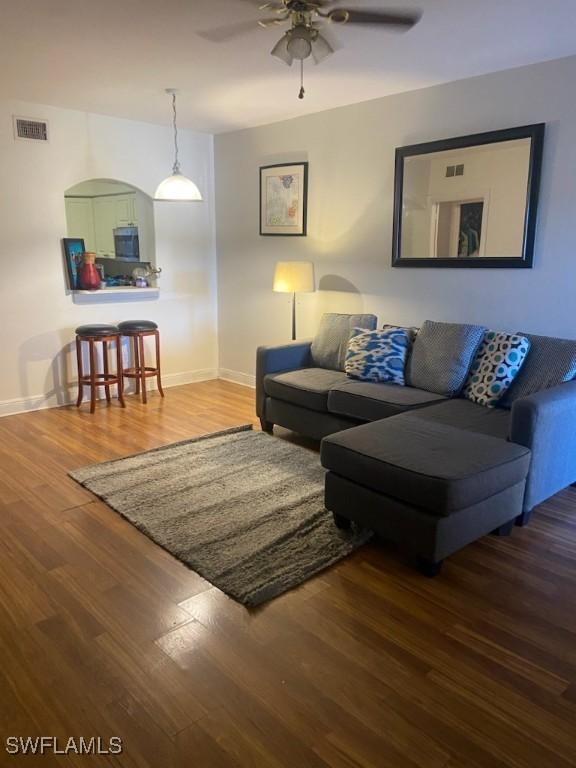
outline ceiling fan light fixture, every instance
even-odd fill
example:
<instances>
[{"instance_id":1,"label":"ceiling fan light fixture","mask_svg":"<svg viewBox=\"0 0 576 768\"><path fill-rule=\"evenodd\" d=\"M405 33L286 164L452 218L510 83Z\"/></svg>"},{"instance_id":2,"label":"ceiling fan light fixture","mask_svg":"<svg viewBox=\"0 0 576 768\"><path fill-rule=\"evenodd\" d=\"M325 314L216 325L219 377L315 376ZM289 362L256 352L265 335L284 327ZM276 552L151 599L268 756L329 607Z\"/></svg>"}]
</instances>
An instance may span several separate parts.
<instances>
[{"instance_id":1,"label":"ceiling fan light fixture","mask_svg":"<svg viewBox=\"0 0 576 768\"><path fill-rule=\"evenodd\" d=\"M289 66L292 65L294 58L288 48L289 36L289 32L286 32L276 44L271 51L271 55L277 58Z\"/></svg>"},{"instance_id":2,"label":"ceiling fan light fixture","mask_svg":"<svg viewBox=\"0 0 576 768\"><path fill-rule=\"evenodd\" d=\"M343 9L335 9L327 14L328 19L332 22L338 24L344 24L348 22L350 18L350 11Z\"/></svg>"},{"instance_id":3,"label":"ceiling fan light fixture","mask_svg":"<svg viewBox=\"0 0 576 768\"><path fill-rule=\"evenodd\" d=\"M315 64L318 64L334 52L334 50L328 41L319 33L312 43L312 56Z\"/></svg>"},{"instance_id":4,"label":"ceiling fan light fixture","mask_svg":"<svg viewBox=\"0 0 576 768\"><path fill-rule=\"evenodd\" d=\"M296 26L288 33L289 37L287 44L287 49L294 59L303 60L309 57L312 52L312 34L308 28Z\"/></svg>"}]
</instances>

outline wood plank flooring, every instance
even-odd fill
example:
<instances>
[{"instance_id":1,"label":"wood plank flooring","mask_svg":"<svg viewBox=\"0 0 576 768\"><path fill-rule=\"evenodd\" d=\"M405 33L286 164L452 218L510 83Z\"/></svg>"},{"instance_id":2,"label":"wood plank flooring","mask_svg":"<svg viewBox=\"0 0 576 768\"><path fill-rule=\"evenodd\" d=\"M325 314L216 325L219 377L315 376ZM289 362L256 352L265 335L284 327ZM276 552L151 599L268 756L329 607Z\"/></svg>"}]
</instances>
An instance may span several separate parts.
<instances>
[{"instance_id":1,"label":"wood plank flooring","mask_svg":"<svg viewBox=\"0 0 576 768\"><path fill-rule=\"evenodd\" d=\"M66 476L67 470L255 420L252 390L218 380L170 389L164 402L154 393L146 408L130 397L126 411L100 404L95 415L69 407L0 419L0 766L119 766L131 768L563 768L576 765L576 490L567 490L536 510L532 523L507 539L488 537L448 559L439 578L428 581L387 546L372 544L305 585L249 613L169 555ZM122 737L122 755L10 756L5 753L5 737L11 736Z\"/></svg>"}]
</instances>

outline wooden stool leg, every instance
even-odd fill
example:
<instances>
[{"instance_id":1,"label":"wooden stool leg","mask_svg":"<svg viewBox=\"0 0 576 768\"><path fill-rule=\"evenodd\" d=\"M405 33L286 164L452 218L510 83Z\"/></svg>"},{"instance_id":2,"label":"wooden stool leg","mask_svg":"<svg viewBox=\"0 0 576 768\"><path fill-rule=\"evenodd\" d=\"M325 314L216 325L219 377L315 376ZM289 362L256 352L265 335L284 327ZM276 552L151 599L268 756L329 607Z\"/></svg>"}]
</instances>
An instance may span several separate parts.
<instances>
[{"instance_id":1,"label":"wooden stool leg","mask_svg":"<svg viewBox=\"0 0 576 768\"><path fill-rule=\"evenodd\" d=\"M108 342L103 341L103 368L106 380L109 374L108 346ZM105 385L105 394L107 403L111 403L111 399L110 386Z\"/></svg>"},{"instance_id":2,"label":"wooden stool leg","mask_svg":"<svg viewBox=\"0 0 576 768\"><path fill-rule=\"evenodd\" d=\"M92 415L95 411L96 401L96 360L94 339L90 337L89 342L90 375L90 412Z\"/></svg>"},{"instance_id":3,"label":"wooden stool leg","mask_svg":"<svg viewBox=\"0 0 576 768\"><path fill-rule=\"evenodd\" d=\"M123 366L122 355L121 338L119 335L116 344L116 359L118 382L118 398L122 408L125 408L126 406L123 394L124 389Z\"/></svg>"},{"instance_id":4,"label":"wooden stool leg","mask_svg":"<svg viewBox=\"0 0 576 768\"><path fill-rule=\"evenodd\" d=\"M133 344L134 368L137 374L135 378L135 393L140 395L140 365L138 343L138 335L132 336Z\"/></svg>"},{"instance_id":5,"label":"wooden stool leg","mask_svg":"<svg viewBox=\"0 0 576 768\"><path fill-rule=\"evenodd\" d=\"M82 404L83 396L84 386L82 382L83 372L82 357L82 353L81 340L77 335L76 340L77 365L78 371L78 377L79 381L78 386L78 395L76 405L78 408Z\"/></svg>"},{"instance_id":6,"label":"wooden stool leg","mask_svg":"<svg viewBox=\"0 0 576 768\"><path fill-rule=\"evenodd\" d=\"M157 383L157 387L161 397L164 397L164 394L161 381L160 356L160 338L159 331L156 330L154 336L155 334L156 358Z\"/></svg>"},{"instance_id":7,"label":"wooden stool leg","mask_svg":"<svg viewBox=\"0 0 576 768\"><path fill-rule=\"evenodd\" d=\"M144 343L144 338L142 334L138 335L139 354L139 358L141 378L141 385L142 401L145 405L147 403L146 380L145 360Z\"/></svg>"}]
</instances>

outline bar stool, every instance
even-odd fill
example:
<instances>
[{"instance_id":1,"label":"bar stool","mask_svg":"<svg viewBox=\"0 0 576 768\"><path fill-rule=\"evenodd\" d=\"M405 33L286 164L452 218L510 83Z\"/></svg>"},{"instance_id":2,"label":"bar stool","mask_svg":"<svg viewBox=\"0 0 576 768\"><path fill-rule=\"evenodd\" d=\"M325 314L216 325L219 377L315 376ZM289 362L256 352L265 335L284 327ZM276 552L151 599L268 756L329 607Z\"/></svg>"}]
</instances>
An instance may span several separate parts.
<instances>
[{"instance_id":1,"label":"bar stool","mask_svg":"<svg viewBox=\"0 0 576 768\"><path fill-rule=\"evenodd\" d=\"M121 336L131 338L133 345L133 366L123 369L123 377L135 379L136 389L136 395L141 393L142 403L147 404L146 378L156 377L158 390L161 396L164 397L161 381L160 358L160 337L157 324L152 321L140 321L124 321L118 324ZM145 360L144 338L148 336L155 336L155 367L146 367Z\"/></svg>"},{"instance_id":2,"label":"bar stool","mask_svg":"<svg viewBox=\"0 0 576 768\"><path fill-rule=\"evenodd\" d=\"M118 388L118 397L120 404L124 409L122 362L119 330L117 326L101 324L79 326L76 330L76 343L79 390L76 404L79 408L83 400L84 386L90 386L90 414L95 412L97 388L104 385L107 403L111 402L110 387L116 384ZM109 343L114 343L116 347L116 373L110 373L109 366ZM89 346L89 371L86 375L83 369L82 352L82 342L87 342ZM97 371L96 343L102 343L103 374Z\"/></svg>"}]
</instances>

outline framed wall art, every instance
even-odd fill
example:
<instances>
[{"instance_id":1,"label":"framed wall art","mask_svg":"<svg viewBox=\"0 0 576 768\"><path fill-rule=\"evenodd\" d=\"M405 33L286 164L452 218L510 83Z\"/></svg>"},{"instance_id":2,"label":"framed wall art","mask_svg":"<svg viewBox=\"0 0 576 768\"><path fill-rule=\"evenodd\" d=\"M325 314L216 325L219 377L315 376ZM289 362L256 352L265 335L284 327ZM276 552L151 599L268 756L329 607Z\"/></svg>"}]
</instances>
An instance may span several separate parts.
<instances>
[{"instance_id":1,"label":"framed wall art","mask_svg":"<svg viewBox=\"0 0 576 768\"><path fill-rule=\"evenodd\" d=\"M85 243L83 238L63 238L62 242L63 244L66 267L68 279L68 283L70 290L79 290L79 272L83 264L83 258L85 250Z\"/></svg>"},{"instance_id":2,"label":"framed wall art","mask_svg":"<svg viewBox=\"0 0 576 768\"><path fill-rule=\"evenodd\" d=\"M307 230L308 162L272 165L260 168L260 235L281 236L306 236Z\"/></svg>"}]
</instances>

